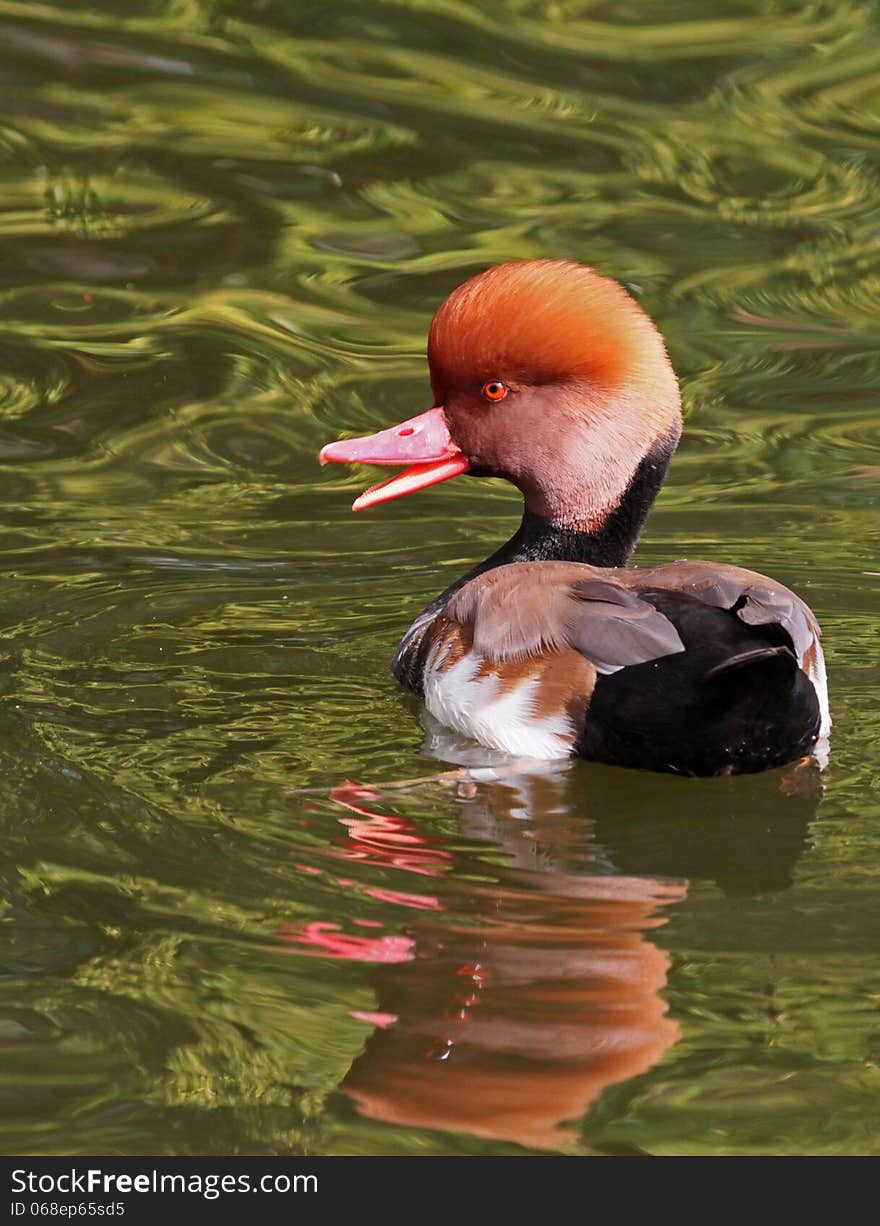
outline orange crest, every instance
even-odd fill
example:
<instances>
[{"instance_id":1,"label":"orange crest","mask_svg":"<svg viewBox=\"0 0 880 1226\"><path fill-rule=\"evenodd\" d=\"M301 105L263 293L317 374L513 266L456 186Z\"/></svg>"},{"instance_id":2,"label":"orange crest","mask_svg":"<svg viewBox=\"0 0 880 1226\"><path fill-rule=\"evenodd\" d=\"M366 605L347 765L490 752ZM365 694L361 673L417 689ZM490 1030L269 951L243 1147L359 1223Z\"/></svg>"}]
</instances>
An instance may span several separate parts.
<instances>
[{"instance_id":1,"label":"orange crest","mask_svg":"<svg viewBox=\"0 0 880 1226\"><path fill-rule=\"evenodd\" d=\"M434 316L429 333L428 354L434 390L440 404L447 389L508 378L534 384L563 379L585 379L604 392L627 386L635 388L674 380L662 339L652 321L620 285L584 266L570 261L548 259L505 263L477 275L453 291Z\"/></svg>"}]
</instances>

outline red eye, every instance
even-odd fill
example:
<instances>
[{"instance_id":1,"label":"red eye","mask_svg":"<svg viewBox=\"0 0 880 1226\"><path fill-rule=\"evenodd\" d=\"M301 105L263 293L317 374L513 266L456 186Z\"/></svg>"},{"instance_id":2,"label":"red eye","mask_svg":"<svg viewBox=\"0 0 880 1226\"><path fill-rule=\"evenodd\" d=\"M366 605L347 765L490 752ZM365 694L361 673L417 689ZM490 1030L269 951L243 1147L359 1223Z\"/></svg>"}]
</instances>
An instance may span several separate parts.
<instances>
[{"instance_id":1,"label":"red eye","mask_svg":"<svg viewBox=\"0 0 880 1226\"><path fill-rule=\"evenodd\" d=\"M504 399L508 393L508 388L501 382L497 380L492 380L483 385L482 394L486 399L494 402Z\"/></svg>"}]
</instances>

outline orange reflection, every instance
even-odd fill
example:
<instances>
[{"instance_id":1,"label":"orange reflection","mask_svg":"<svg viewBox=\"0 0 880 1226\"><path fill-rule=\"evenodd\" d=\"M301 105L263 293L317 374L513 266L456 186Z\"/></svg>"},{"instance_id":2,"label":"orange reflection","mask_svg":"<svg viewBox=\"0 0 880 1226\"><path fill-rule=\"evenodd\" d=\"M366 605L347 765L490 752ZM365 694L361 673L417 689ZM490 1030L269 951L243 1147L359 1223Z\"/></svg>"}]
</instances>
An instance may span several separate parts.
<instances>
[{"instance_id":1,"label":"orange reflection","mask_svg":"<svg viewBox=\"0 0 880 1226\"><path fill-rule=\"evenodd\" d=\"M655 879L565 872L564 862L584 858L585 831L570 840L559 837L560 799L558 781L532 778L481 787L478 798L463 807L463 826L470 833L502 844L513 867L501 871L498 885L450 879L441 910L412 916L405 927L411 944L408 961L379 966L370 976L378 998L376 1014L361 1015L378 1026L341 1086L365 1116L395 1124L458 1131L535 1148L560 1148L575 1139L565 1122L581 1117L603 1089L650 1069L680 1034L659 994L666 982L668 958L645 934L665 922L661 908L685 898L686 885ZM535 822L554 832L547 848L534 839Z\"/></svg>"}]
</instances>

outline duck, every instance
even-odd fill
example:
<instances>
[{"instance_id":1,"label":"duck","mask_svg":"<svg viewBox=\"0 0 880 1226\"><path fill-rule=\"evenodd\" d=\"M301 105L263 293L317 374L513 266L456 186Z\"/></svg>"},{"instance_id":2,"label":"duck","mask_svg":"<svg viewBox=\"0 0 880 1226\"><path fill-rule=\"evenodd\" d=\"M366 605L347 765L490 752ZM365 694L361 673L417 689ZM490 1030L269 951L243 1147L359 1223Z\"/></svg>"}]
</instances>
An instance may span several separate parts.
<instances>
[{"instance_id":1,"label":"duck","mask_svg":"<svg viewBox=\"0 0 880 1226\"><path fill-rule=\"evenodd\" d=\"M405 632L390 666L397 681L421 699L434 721L486 749L536 761L575 757L621 767L695 776L751 774L808 758L831 730L827 678L818 621L806 603L779 582L733 564L685 559L642 568L628 565L682 433L680 387L662 338L652 319L618 282L581 263L560 259L510 261L480 272L454 290L435 312L426 344L434 406L386 430L324 445L319 461L403 468L356 498L353 510L371 508L459 476L505 478L523 494L522 520L511 538L431 601Z\"/></svg>"}]
</instances>

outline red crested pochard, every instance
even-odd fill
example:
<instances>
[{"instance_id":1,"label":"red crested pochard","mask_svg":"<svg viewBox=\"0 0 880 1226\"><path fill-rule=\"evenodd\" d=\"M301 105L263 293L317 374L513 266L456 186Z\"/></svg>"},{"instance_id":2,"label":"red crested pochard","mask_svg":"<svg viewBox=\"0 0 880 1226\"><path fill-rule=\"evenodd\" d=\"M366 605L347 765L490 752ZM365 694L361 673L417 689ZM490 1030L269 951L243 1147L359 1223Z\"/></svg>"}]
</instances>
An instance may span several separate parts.
<instances>
[{"instance_id":1,"label":"red crested pochard","mask_svg":"<svg viewBox=\"0 0 880 1226\"><path fill-rule=\"evenodd\" d=\"M753 772L792 761L809 752L830 727L825 668L816 619L803 601L776 581L733 565L682 560L644 569L626 567L680 437L680 390L662 339L650 318L616 282L572 261L542 260L505 263L476 276L455 290L438 310L429 329L428 356L435 406L389 430L324 446L320 460L406 466L405 471L368 490L352 504L357 511L461 475L505 477L523 492L523 520L512 538L433 601L406 631L393 660L395 678L421 697L436 720L488 747L531 758L578 756L607 763L695 775Z\"/></svg>"}]
</instances>

